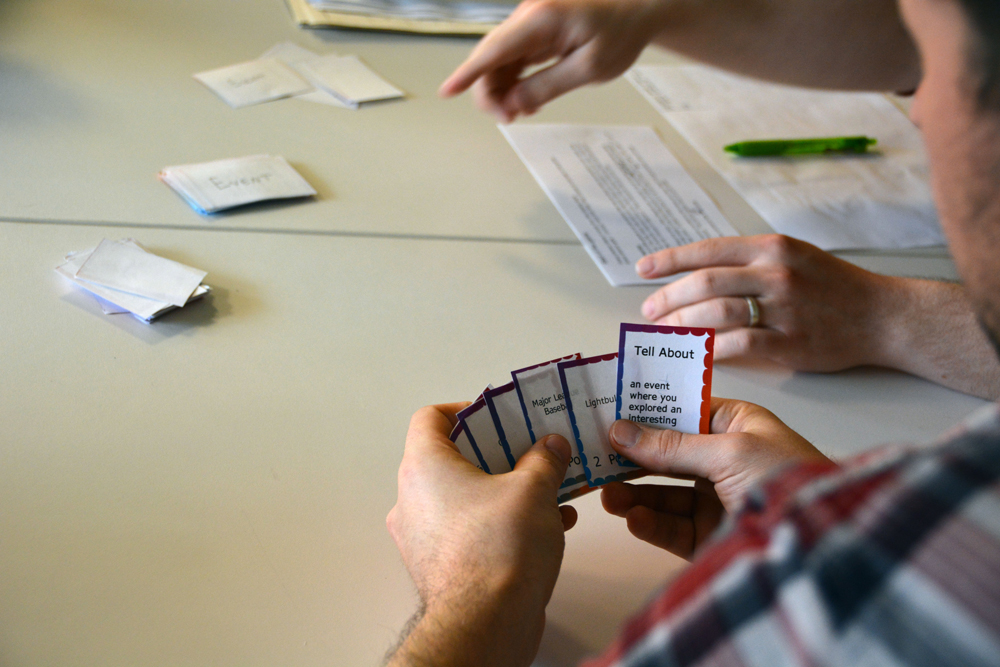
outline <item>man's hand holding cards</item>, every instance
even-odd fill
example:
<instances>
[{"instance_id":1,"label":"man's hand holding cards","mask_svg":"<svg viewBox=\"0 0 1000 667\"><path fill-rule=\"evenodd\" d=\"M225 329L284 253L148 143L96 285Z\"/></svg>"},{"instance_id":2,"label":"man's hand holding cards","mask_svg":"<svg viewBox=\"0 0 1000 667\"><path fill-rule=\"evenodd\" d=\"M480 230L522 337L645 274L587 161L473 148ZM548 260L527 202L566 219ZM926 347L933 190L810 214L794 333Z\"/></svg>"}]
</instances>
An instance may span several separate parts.
<instances>
[{"instance_id":1,"label":"man's hand holding cards","mask_svg":"<svg viewBox=\"0 0 1000 667\"><path fill-rule=\"evenodd\" d=\"M615 451L609 440L609 430L616 419L627 419L657 428L667 428L686 433L708 433L714 337L714 329L621 324L618 352L589 358L576 354L512 371L512 383L489 389L458 415L459 421L450 435L462 456L491 475L509 472L534 442L551 433L564 436L575 449L564 481L557 494L560 503L608 483L636 476L642 470Z\"/></svg>"}]
</instances>

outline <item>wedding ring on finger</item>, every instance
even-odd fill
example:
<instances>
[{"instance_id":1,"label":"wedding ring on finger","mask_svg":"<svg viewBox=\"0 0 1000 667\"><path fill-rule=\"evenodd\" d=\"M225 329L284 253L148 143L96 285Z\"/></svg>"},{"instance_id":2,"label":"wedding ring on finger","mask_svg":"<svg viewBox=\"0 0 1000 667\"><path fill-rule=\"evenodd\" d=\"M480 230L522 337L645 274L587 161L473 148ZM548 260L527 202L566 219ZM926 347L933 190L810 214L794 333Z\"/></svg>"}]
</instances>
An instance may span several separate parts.
<instances>
[{"instance_id":1,"label":"wedding ring on finger","mask_svg":"<svg viewBox=\"0 0 1000 667\"><path fill-rule=\"evenodd\" d=\"M743 296L749 308L749 327L756 327L760 322L760 308L759 303L755 297L751 296Z\"/></svg>"}]
</instances>

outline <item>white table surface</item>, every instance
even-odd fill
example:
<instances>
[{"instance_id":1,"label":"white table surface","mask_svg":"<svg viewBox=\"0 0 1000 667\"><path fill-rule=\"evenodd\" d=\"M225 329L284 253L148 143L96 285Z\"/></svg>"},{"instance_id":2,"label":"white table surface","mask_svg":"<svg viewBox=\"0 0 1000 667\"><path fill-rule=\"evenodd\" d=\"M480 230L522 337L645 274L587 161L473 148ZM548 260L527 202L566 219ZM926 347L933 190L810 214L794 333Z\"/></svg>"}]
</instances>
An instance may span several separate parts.
<instances>
[{"instance_id":1,"label":"white table surface","mask_svg":"<svg viewBox=\"0 0 1000 667\"><path fill-rule=\"evenodd\" d=\"M435 93L439 84L466 56L474 39L296 28L281 0L204 1L52 0L44 3L14 2L0 4L0 180L0 219L61 223L223 228L232 231L294 230L319 235L345 234L481 238L576 244L576 240L496 128L492 119L474 109L468 98L441 101ZM321 53L356 54L408 94L407 98L352 111L289 99L233 111L190 76L194 73L252 59L284 39ZM208 218L197 215L155 177L162 167L260 153L283 154L320 193L314 201L260 206ZM531 121L652 125L742 234L766 233L771 229L626 81L618 80L605 85L585 88L550 104ZM941 248L906 252L842 255L863 266L896 274L955 277L953 266ZM653 49L643 56L644 63L674 63L677 59Z\"/></svg>"},{"instance_id":2,"label":"white table surface","mask_svg":"<svg viewBox=\"0 0 1000 667\"><path fill-rule=\"evenodd\" d=\"M502 383L509 370L568 353L599 354L615 349L619 321L635 321L647 290L610 288L488 119L475 113L468 100L438 101L433 88L473 45L470 40L297 30L278 0L122 2L0 2L0 402L0 664L261 665L376 664L416 605L413 590L383 523L395 497L395 476L408 417L422 404L473 398L487 382ZM984 403L904 375L871 369L818 377L750 363L716 367L714 393L763 403L833 456L845 456L887 440L925 440ZM539 664L563 665L608 643L618 627L679 565L679 561L631 538L620 520L604 515L595 494L574 501L582 517L571 533ZM194 72L252 57L283 38L320 50L359 54L412 98L351 113L291 100L233 112L189 77ZM157 253L207 270L215 295L150 326L123 315L108 316L51 270L66 252L133 235ZM164 165L252 152L274 152L291 159L322 192L316 203L264 207L210 220L199 218L154 177ZM743 231L761 223L679 140L626 83L571 94L547 110L542 120L641 123L655 126ZM949 275L948 261L933 252L911 257L858 254L861 261L888 271Z\"/></svg>"}]
</instances>

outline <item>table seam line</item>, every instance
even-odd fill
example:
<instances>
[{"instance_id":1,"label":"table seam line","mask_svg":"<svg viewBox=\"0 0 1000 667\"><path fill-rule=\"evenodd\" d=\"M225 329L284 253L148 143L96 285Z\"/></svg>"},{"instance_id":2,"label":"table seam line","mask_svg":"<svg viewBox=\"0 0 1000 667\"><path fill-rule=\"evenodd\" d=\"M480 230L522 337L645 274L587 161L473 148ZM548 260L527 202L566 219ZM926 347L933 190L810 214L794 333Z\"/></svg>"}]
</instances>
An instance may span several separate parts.
<instances>
[{"instance_id":1,"label":"table seam line","mask_svg":"<svg viewBox=\"0 0 1000 667\"><path fill-rule=\"evenodd\" d=\"M342 237L396 240L453 241L539 245L582 246L578 240L542 239L527 239L512 237L469 236L438 234L426 234L391 232L370 232L346 230L318 230L239 227L215 227L203 225L198 226L164 223L143 223L100 221L83 221L0 217L0 223L21 224L35 224L55 226L132 228L165 230L264 234L269 235Z\"/></svg>"}]
</instances>

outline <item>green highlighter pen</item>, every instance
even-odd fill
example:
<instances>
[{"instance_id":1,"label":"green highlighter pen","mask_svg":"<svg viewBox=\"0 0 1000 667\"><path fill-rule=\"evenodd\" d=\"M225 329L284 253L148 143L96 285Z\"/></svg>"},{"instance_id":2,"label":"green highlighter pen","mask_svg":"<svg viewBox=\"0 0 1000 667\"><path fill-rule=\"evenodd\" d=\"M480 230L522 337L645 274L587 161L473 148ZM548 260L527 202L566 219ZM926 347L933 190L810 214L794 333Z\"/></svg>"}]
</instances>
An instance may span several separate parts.
<instances>
[{"instance_id":1,"label":"green highlighter pen","mask_svg":"<svg viewBox=\"0 0 1000 667\"><path fill-rule=\"evenodd\" d=\"M725 146L723 150L742 157L820 154L830 152L844 152L863 153L867 151L868 147L876 144L878 140L864 136L816 138L804 139L745 141Z\"/></svg>"}]
</instances>

